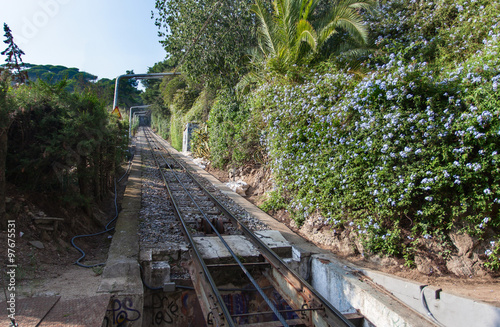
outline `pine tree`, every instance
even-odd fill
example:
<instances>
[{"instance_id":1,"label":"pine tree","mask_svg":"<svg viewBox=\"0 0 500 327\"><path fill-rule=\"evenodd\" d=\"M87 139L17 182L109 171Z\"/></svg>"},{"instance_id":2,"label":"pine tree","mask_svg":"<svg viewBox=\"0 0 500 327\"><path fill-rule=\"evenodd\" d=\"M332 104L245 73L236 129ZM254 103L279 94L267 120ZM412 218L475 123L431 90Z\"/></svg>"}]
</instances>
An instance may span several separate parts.
<instances>
[{"instance_id":1,"label":"pine tree","mask_svg":"<svg viewBox=\"0 0 500 327\"><path fill-rule=\"evenodd\" d=\"M6 177L5 173L6 169L6 162L8 138L8 133L9 127L13 119L13 105L12 100L9 94L10 78L9 74L5 70L0 67L0 230L6 230L7 226L6 205Z\"/></svg>"},{"instance_id":2,"label":"pine tree","mask_svg":"<svg viewBox=\"0 0 500 327\"><path fill-rule=\"evenodd\" d=\"M6 62L7 62L6 66L9 70L17 72L14 75L14 79L20 83L24 83L27 79L27 74L22 69L23 64L21 56L26 54L15 44L13 35L8 25L4 22L4 37L7 38L3 41L9 46L0 54L7 56Z\"/></svg>"}]
</instances>

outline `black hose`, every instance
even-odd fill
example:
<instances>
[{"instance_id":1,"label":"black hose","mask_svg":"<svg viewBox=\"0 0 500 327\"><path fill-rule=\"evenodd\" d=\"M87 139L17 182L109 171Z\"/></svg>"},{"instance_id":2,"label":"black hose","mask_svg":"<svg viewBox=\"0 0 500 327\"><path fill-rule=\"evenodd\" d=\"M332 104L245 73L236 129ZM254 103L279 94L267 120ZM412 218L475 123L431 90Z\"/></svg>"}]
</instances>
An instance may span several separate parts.
<instances>
[{"instance_id":1,"label":"black hose","mask_svg":"<svg viewBox=\"0 0 500 327\"><path fill-rule=\"evenodd\" d=\"M117 197L118 193L117 192L117 187L116 185L117 181L115 177L114 182L114 190L115 196L114 194L115 215L106 225L104 230L100 232L92 234L87 234L74 236L71 240L71 245L81 253L81 257L76 260L75 264L81 267L87 268L91 268L105 265L105 262L92 265L86 265L79 262L84 259L87 254L73 242L79 238L89 237L101 235L109 232L115 229L113 227L109 227L118 217L118 213ZM126 171L120 178L118 181L119 182L129 173L134 155L132 153L129 163L128 167Z\"/></svg>"}]
</instances>

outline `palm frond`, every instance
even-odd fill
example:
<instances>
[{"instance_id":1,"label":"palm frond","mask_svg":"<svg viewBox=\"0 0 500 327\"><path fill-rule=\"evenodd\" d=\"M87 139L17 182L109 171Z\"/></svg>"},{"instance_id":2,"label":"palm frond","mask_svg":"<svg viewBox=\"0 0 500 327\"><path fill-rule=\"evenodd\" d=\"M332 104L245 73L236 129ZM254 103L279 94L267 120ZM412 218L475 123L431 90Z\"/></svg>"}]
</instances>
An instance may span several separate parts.
<instances>
[{"instance_id":1,"label":"palm frond","mask_svg":"<svg viewBox=\"0 0 500 327\"><path fill-rule=\"evenodd\" d=\"M327 41L332 36L337 33L338 29L343 29L353 38L362 44L366 43L368 36L367 28L358 12L347 4L355 0L343 0L345 1L340 1L338 6L334 6L330 12L323 21L324 23L320 25L324 27L319 32L319 39L321 44Z\"/></svg>"},{"instance_id":2,"label":"palm frond","mask_svg":"<svg viewBox=\"0 0 500 327\"><path fill-rule=\"evenodd\" d=\"M276 53L274 42L275 38L273 34L273 21L271 16L264 6L261 0L256 0L255 4L252 5L250 9L253 13L255 13L260 23L257 31L259 38L260 45L262 50L265 54L272 53Z\"/></svg>"},{"instance_id":3,"label":"palm frond","mask_svg":"<svg viewBox=\"0 0 500 327\"><path fill-rule=\"evenodd\" d=\"M312 15L321 0L272 0L273 15L267 11L261 0L255 0L252 10L257 16L259 22L258 33L260 50L265 56L266 69L280 73L287 73L294 65L306 64L323 55L320 51L325 43L334 35L341 31L347 33L348 43L343 36L339 34L339 41L344 44L335 44L332 48L329 43L329 48L339 50L346 55L348 49L354 54L359 53L368 40L368 32L367 27L364 23L360 14L360 10L370 10L376 2L375 0L336 0L329 11L316 20ZM344 45L350 47L344 49Z\"/></svg>"},{"instance_id":4,"label":"palm frond","mask_svg":"<svg viewBox=\"0 0 500 327\"><path fill-rule=\"evenodd\" d=\"M298 22L297 27L297 45L298 45L303 42L305 42L309 45L314 53L317 49L317 34L310 22L306 20L303 19Z\"/></svg>"}]
</instances>

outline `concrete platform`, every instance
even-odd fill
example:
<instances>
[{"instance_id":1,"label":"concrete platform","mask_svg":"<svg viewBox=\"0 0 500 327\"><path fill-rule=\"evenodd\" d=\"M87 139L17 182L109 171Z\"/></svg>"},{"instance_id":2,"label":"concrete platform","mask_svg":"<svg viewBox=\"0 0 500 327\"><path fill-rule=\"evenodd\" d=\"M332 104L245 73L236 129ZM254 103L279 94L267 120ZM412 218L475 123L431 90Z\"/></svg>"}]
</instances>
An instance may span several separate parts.
<instances>
[{"instance_id":1,"label":"concrete platform","mask_svg":"<svg viewBox=\"0 0 500 327\"><path fill-rule=\"evenodd\" d=\"M254 233L271 249L279 256L282 258L292 258L292 247L290 243L282 236L281 232L274 230L269 230L265 231L258 231Z\"/></svg>"},{"instance_id":2,"label":"concrete platform","mask_svg":"<svg viewBox=\"0 0 500 327\"><path fill-rule=\"evenodd\" d=\"M195 242L204 259L209 263L222 263L231 261L231 255L220 239L216 236L207 237L206 235L202 237L194 237ZM245 259L245 262L256 262L261 260L259 253L253 244L243 236L237 235L227 235L222 237L237 255ZM283 237L279 231L268 230L266 231L259 231L255 233L268 247L281 257L286 258L292 257L292 247L288 241Z\"/></svg>"},{"instance_id":3,"label":"concrete platform","mask_svg":"<svg viewBox=\"0 0 500 327\"><path fill-rule=\"evenodd\" d=\"M105 318L107 307L111 297L108 293L103 295L91 297L74 299L62 300L60 296L24 298L16 301L16 322L19 326L26 327L90 327L101 326ZM2 314L0 317L0 326L10 326L10 320L7 316ZM0 307L6 308L6 302L1 302Z\"/></svg>"},{"instance_id":4,"label":"concrete platform","mask_svg":"<svg viewBox=\"0 0 500 327\"><path fill-rule=\"evenodd\" d=\"M99 293L105 293L113 295L109 303L106 318L110 326L121 325L132 327L141 327L144 302L143 288L140 271L139 260L139 240L138 233L139 223L138 219L141 206L142 195L141 191L142 185L142 162L140 148L145 146L144 135L137 140L136 150L122 203L122 209L118 217L116 226L102 278L101 284L98 290Z\"/></svg>"},{"instance_id":5,"label":"concrete platform","mask_svg":"<svg viewBox=\"0 0 500 327\"><path fill-rule=\"evenodd\" d=\"M233 261L232 256L222 242L217 236L213 237L208 237L205 236L201 237L193 237L194 241L203 258L207 264L226 263ZM223 236L224 241L230 246L234 253L246 262L257 262L260 260L260 256L257 250L253 244L242 236L236 235Z\"/></svg>"}]
</instances>

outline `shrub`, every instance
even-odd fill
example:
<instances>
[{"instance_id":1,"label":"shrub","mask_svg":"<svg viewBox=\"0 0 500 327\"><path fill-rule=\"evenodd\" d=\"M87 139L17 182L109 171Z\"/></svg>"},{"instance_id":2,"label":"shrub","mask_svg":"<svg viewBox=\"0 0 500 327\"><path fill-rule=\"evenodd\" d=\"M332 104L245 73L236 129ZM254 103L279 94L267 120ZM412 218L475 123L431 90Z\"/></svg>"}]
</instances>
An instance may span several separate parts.
<instances>
[{"instance_id":1,"label":"shrub","mask_svg":"<svg viewBox=\"0 0 500 327\"><path fill-rule=\"evenodd\" d=\"M264 95L268 108L265 112L268 137L268 150L276 180L283 194L288 194L290 200L288 209L296 212L299 221L313 212L320 212L328 223L334 226L355 227L369 249L390 254L402 254L415 237L439 237L455 227L478 237L484 237L487 229L498 231L499 226L498 207L500 200L500 172L498 168L499 114L499 99L497 93L497 83L500 78L500 62L497 55L498 39L497 34L491 33L484 49L454 69L437 73L431 70L426 63L406 62L404 53L396 53L373 61L387 60L385 64L366 65L373 71L359 81L356 76L341 71L321 74L313 71L304 84L275 83L264 86L255 97Z\"/></svg>"},{"instance_id":2,"label":"shrub","mask_svg":"<svg viewBox=\"0 0 500 327\"><path fill-rule=\"evenodd\" d=\"M238 100L234 91L230 89L226 89L219 92L209 115L208 124L210 155L212 163L215 167L222 168L230 163L239 164L243 163L252 159L255 152L257 151L259 143L259 129L258 118L251 113L251 105Z\"/></svg>"}]
</instances>

